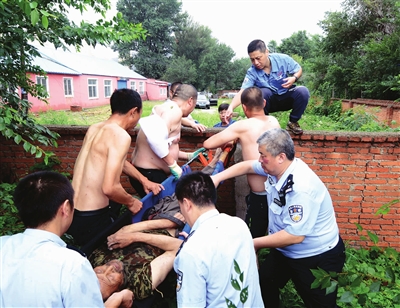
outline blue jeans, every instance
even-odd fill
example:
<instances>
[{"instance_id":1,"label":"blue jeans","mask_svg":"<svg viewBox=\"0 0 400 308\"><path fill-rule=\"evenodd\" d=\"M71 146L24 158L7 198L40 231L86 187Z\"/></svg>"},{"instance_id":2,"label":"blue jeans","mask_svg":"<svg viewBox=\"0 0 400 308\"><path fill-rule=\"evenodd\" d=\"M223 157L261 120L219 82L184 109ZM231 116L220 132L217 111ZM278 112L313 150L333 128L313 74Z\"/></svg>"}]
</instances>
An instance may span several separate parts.
<instances>
[{"instance_id":1,"label":"blue jeans","mask_svg":"<svg viewBox=\"0 0 400 308\"><path fill-rule=\"evenodd\" d=\"M268 88L261 88L263 96L266 101L266 105L264 109L265 114L272 113L278 111L284 111L291 110L290 117L290 122L296 122L300 119L304 112L307 106L310 96L310 94L307 88L303 86L294 86L285 93L281 95L275 94Z\"/></svg>"}]
</instances>

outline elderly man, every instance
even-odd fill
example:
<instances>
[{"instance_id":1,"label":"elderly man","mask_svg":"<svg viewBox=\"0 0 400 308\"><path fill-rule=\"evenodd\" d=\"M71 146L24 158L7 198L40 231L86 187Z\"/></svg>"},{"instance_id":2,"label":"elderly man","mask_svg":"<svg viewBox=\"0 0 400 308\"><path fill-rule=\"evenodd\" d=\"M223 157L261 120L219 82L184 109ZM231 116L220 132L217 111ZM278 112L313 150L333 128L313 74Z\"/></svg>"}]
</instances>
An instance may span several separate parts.
<instances>
[{"instance_id":1,"label":"elderly man","mask_svg":"<svg viewBox=\"0 0 400 308\"><path fill-rule=\"evenodd\" d=\"M270 248L270 252L259 270L262 295L265 305L269 307L279 307L279 291L291 278L306 307L336 307L336 300L337 290L327 295L325 289L312 288L312 284L315 278L310 270L320 268L328 272L341 272L345 261L345 247L340 235L331 198L327 188L317 175L301 160L295 157L295 150L293 141L288 132L282 129L275 128L266 131L257 140L259 147L260 156L258 161L245 161L231 167L212 177L216 186L222 180L247 173L268 176L265 185L269 207L269 222L268 235L259 237L254 239L254 246L256 250L263 248Z\"/></svg>"}]
</instances>

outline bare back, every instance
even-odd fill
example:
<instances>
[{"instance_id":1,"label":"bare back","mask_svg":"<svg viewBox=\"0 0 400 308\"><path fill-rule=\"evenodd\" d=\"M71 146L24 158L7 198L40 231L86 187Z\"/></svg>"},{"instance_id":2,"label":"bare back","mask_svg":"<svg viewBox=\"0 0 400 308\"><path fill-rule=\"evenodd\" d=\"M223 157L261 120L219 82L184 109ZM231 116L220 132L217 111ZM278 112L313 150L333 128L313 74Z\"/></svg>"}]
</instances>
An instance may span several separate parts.
<instances>
[{"instance_id":1,"label":"bare back","mask_svg":"<svg viewBox=\"0 0 400 308\"><path fill-rule=\"evenodd\" d=\"M182 111L176 103L172 101L166 101L166 102L153 108L153 113L161 119L166 124L168 131L168 141L164 140L160 140L160 142L168 142L169 146L169 153L177 162L179 153L179 144L181 127ZM132 155L132 164L137 167L148 169L155 169L162 170L169 175L170 171L168 166L162 159L155 154L151 148L146 136L141 128L137 136L135 149Z\"/></svg>"},{"instance_id":2,"label":"bare back","mask_svg":"<svg viewBox=\"0 0 400 308\"><path fill-rule=\"evenodd\" d=\"M263 115L261 116L253 117L235 122L219 133L211 137L203 143L206 148L215 148L233 140L237 140L240 142L242 150L243 160L258 160L260 155L258 149L257 139L267 130L271 128L280 127L278 120L275 117ZM259 175L249 174L247 176L249 187L254 192L264 192L265 190L264 183L267 178Z\"/></svg>"},{"instance_id":3,"label":"bare back","mask_svg":"<svg viewBox=\"0 0 400 308\"><path fill-rule=\"evenodd\" d=\"M120 178L123 166L131 141L130 135L122 128L117 124L107 121L91 125L84 139L82 147L75 163L72 185L75 191L74 203L76 209L81 211L96 210L106 207L109 203L109 199L104 192L105 186L111 186L120 185Z\"/></svg>"}]
</instances>

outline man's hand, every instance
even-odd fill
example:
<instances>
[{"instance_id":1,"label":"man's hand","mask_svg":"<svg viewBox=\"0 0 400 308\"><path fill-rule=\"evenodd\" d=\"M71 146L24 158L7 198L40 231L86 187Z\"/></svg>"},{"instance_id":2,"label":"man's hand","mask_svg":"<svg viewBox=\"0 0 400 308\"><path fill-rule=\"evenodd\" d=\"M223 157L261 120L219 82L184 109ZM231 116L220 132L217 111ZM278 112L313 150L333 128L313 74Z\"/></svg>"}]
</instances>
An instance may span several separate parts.
<instances>
[{"instance_id":1,"label":"man's hand","mask_svg":"<svg viewBox=\"0 0 400 308\"><path fill-rule=\"evenodd\" d=\"M177 163L175 160L173 164L168 166L171 172L171 174L176 178L174 179L179 179L181 177L182 173L183 172L181 168Z\"/></svg>"},{"instance_id":2,"label":"man's hand","mask_svg":"<svg viewBox=\"0 0 400 308\"><path fill-rule=\"evenodd\" d=\"M205 125L198 123L192 122L194 123L190 126L193 128L198 132L203 132L205 131L207 127Z\"/></svg>"},{"instance_id":3,"label":"man's hand","mask_svg":"<svg viewBox=\"0 0 400 308\"><path fill-rule=\"evenodd\" d=\"M105 308L131 308L133 304L134 296L133 292L127 289L125 289L119 292L115 292L108 298L104 304Z\"/></svg>"},{"instance_id":4,"label":"man's hand","mask_svg":"<svg viewBox=\"0 0 400 308\"><path fill-rule=\"evenodd\" d=\"M146 178L145 178L142 183L143 188L147 195L150 191L155 195L158 195L161 191L165 189L162 184L156 183L151 181Z\"/></svg>"},{"instance_id":5,"label":"man's hand","mask_svg":"<svg viewBox=\"0 0 400 308\"><path fill-rule=\"evenodd\" d=\"M123 248L135 242L135 233L123 233L117 232L107 237L107 245L109 250L111 250L119 248Z\"/></svg>"},{"instance_id":6,"label":"man's hand","mask_svg":"<svg viewBox=\"0 0 400 308\"><path fill-rule=\"evenodd\" d=\"M230 104L227 110L226 111L225 115L227 118L232 116L233 110L233 108L231 104Z\"/></svg>"},{"instance_id":7,"label":"man's hand","mask_svg":"<svg viewBox=\"0 0 400 308\"><path fill-rule=\"evenodd\" d=\"M132 213L133 214L135 214L141 210L142 206L142 202L139 200L133 197L132 196L133 200L132 203L128 205L126 205L128 208Z\"/></svg>"}]
</instances>

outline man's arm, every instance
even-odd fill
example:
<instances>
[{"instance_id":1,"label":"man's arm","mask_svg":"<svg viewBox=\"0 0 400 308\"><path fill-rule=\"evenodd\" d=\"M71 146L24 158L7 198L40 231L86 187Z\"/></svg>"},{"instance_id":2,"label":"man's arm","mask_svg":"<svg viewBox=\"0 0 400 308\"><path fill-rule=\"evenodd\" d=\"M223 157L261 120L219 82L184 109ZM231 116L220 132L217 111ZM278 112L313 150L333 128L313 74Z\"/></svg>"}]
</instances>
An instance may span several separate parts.
<instances>
[{"instance_id":1,"label":"man's arm","mask_svg":"<svg viewBox=\"0 0 400 308\"><path fill-rule=\"evenodd\" d=\"M126 157L130 144L131 139L129 135L120 133L114 136L110 143L106 160L102 189L103 193L111 200L125 205L133 214L137 213L142 207L142 202L128 194L122 186L120 182L120 179L123 168L126 161Z\"/></svg>"},{"instance_id":2,"label":"man's arm","mask_svg":"<svg viewBox=\"0 0 400 308\"><path fill-rule=\"evenodd\" d=\"M269 235L256 238L253 239L254 246L256 251L260 249L261 248L280 248L295 244L299 244L300 243L304 240L305 236L298 236L292 235L284 230L279 231L279 232Z\"/></svg>"},{"instance_id":3,"label":"man's arm","mask_svg":"<svg viewBox=\"0 0 400 308\"><path fill-rule=\"evenodd\" d=\"M119 292L114 292L104 303L104 307L107 308L131 308L133 303L134 296L133 292L127 289L125 289Z\"/></svg>"},{"instance_id":4,"label":"man's arm","mask_svg":"<svg viewBox=\"0 0 400 308\"><path fill-rule=\"evenodd\" d=\"M207 127L205 125L198 123L197 123L192 119L188 118L190 117L185 117L184 119L183 117L181 122L183 126L190 127L194 128L197 132L201 132L205 131Z\"/></svg>"},{"instance_id":5,"label":"man's arm","mask_svg":"<svg viewBox=\"0 0 400 308\"><path fill-rule=\"evenodd\" d=\"M302 73L302 69L300 66L300 69L295 73L291 76L286 78L286 82L282 84L282 87L285 88L291 88L294 83L301 77ZM297 77L294 77L295 76Z\"/></svg>"},{"instance_id":6,"label":"man's arm","mask_svg":"<svg viewBox=\"0 0 400 308\"><path fill-rule=\"evenodd\" d=\"M216 187L223 181L234 177L246 174L256 174L253 168L253 165L254 161L250 160L246 161L245 161L235 164L221 172L220 172L215 175L211 176L215 186Z\"/></svg>"},{"instance_id":7,"label":"man's arm","mask_svg":"<svg viewBox=\"0 0 400 308\"><path fill-rule=\"evenodd\" d=\"M210 137L206 140L203 143L203 147L207 149L214 149L219 147L224 148L229 143L239 138L240 133L239 129L241 131L243 123L236 122L231 125L220 132Z\"/></svg>"},{"instance_id":8,"label":"man's arm","mask_svg":"<svg viewBox=\"0 0 400 308\"><path fill-rule=\"evenodd\" d=\"M133 232L135 233L124 234L129 236L130 243L136 242L140 242L155 246L165 251L176 251L182 243L182 240L169 236L160 234L156 234L139 232ZM119 243L109 239L113 239L118 238L110 236L108 239L108 247L110 250L118 248L122 248L120 243Z\"/></svg>"},{"instance_id":9,"label":"man's arm","mask_svg":"<svg viewBox=\"0 0 400 308\"><path fill-rule=\"evenodd\" d=\"M160 184L156 183L149 180L138 171L129 161L125 160L124 164L123 169L122 171L129 176L136 179L142 184L143 188L147 195L150 191L155 195L157 195L160 191L165 189L164 188L162 184Z\"/></svg>"},{"instance_id":10,"label":"man's arm","mask_svg":"<svg viewBox=\"0 0 400 308\"><path fill-rule=\"evenodd\" d=\"M245 89L241 89L234 97L231 102L226 112L226 116L231 116L235 108L239 106L241 103L241 95L244 90Z\"/></svg>"}]
</instances>

